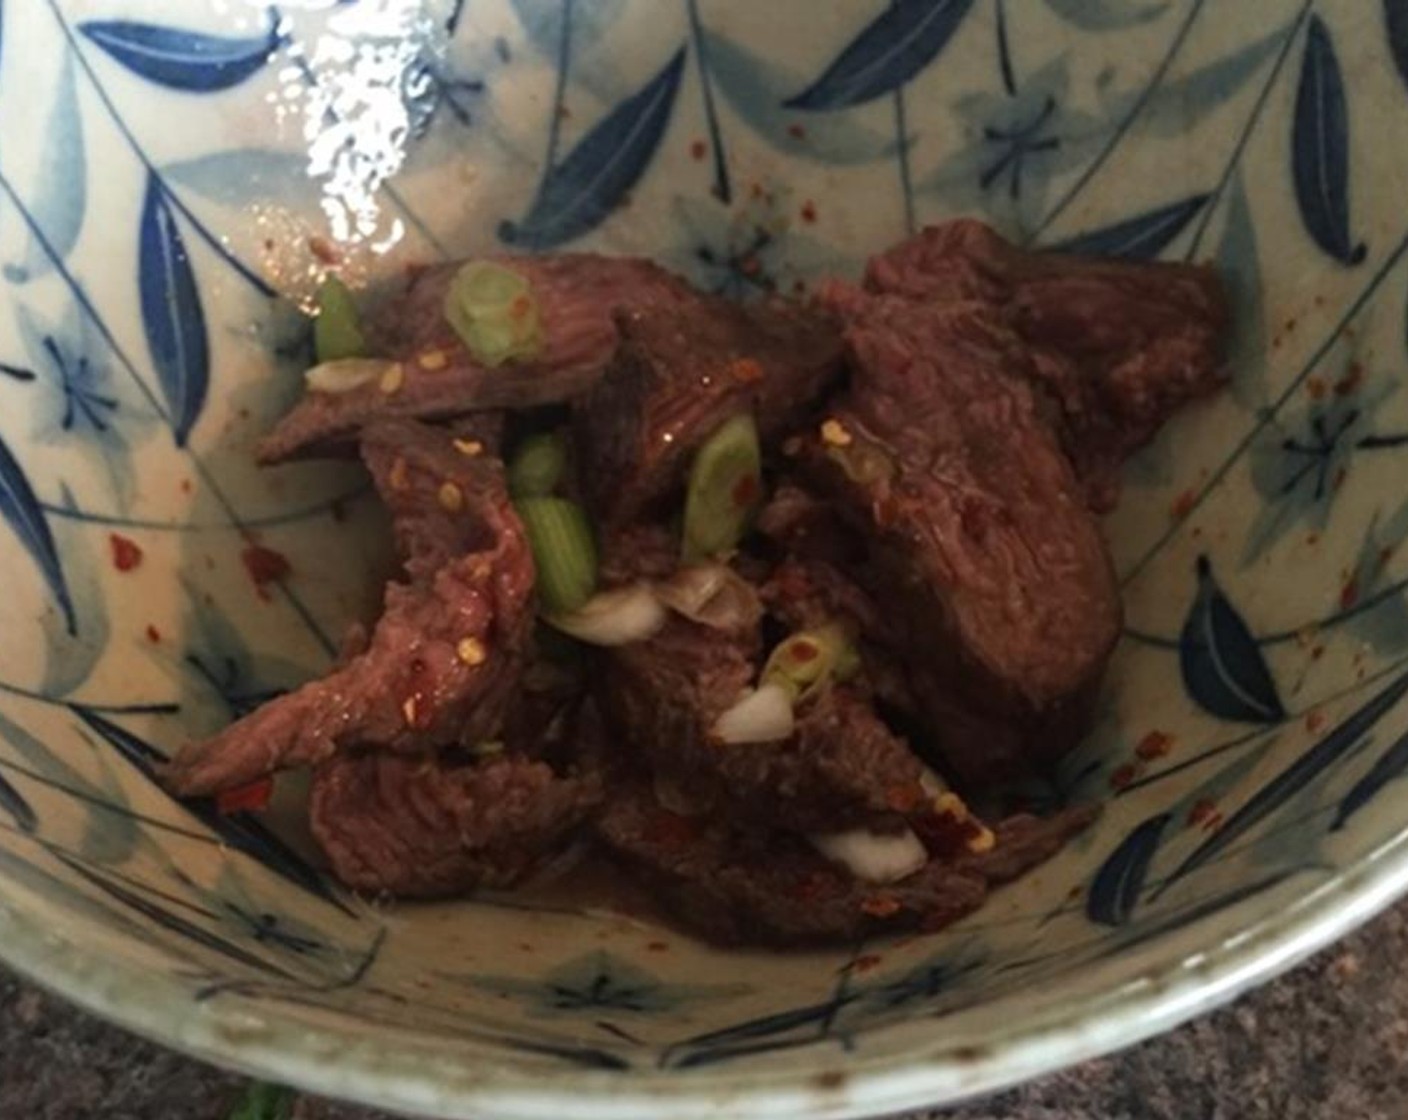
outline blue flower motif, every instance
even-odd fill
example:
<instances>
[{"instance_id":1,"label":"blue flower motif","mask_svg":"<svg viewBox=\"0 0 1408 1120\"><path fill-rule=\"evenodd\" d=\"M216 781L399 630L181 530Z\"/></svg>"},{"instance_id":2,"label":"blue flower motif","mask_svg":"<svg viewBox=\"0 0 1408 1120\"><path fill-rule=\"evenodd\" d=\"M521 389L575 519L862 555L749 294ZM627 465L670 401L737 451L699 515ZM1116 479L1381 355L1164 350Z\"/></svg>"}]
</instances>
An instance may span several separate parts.
<instances>
[{"instance_id":1,"label":"blue flower motif","mask_svg":"<svg viewBox=\"0 0 1408 1120\"><path fill-rule=\"evenodd\" d=\"M461 127L470 127L473 122L472 112L487 86L483 79L460 77L439 58L423 53L414 64L408 67L404 75L404 90L407 104L415 107L412 117L411 138L418 139L426 136L443 108Z\"/></svg>"},{"instance_id":2,"label":"blue flower motif","mask_svg":"<svg viewBox=\"0 0 1408 1120\"><path fill-rule=\"evenodd\" d=\"M462 978L478 990L522 1002L533 1015L573 1014L609 1012L655 1016L675 1011L692 1001L736 996L751 990L745 985L724 984L704 985L667 984L645 970L610 953L600 950L572 959L538 978L520 978L478 974Z\"/></svg>"},{"instance_id":3,"label":"blue flower motif","mask_svg":"<svg viewBox=\"0 0 1408 1120\"><path fill-rule=\"evenodd\" d=\"M1340 377L1331 383L1316 377L1306 382L1310 401L1294 413L1271 422L1250 453L1251 480L1263 499L1262 510L1252 523L1242 557L1244 565L1252 562L1299 523L1314 533L1325 530L1336 497L1347 480L1353 458L1362 451L1380 451L1408 445L1408 436L1377 432L1374 415L1397 387L1388 376L1367 384L1360 364L1351 355Z\"/></svg>"},{"instance_id":4,"label":"blue flower motif","mask_svg":"<svg viewBox=\"0 0 1408 1120\"><path fill-rule=\"evenodd\" d=\"M916 187L919 191L936 193L955 209L985 211L993 224L1011 236L1025 240L1034 233L1046 211L1049 186L1057 176L1083 163L1094 151L1108 125L1100 119L1070 106L1069 75L1064 55L1042 67L1013 89L969 94L956 100L955 109L967 141L930 176Z\"/></svg>"},{"instance_id":5,"label":"blue flower motif","mask_svg":"<svg viewBox=\"0 0 1408 1120\"><path fill-rule=\"evenodd\" d=\"M62 324L47 323L22 304L17 309L18 324L39 399L31 404L32 437L38 444L70 446L93 457L108 478L119 508L124 510L131 502L136 479L131 459L133 448L156 427L156 414L150 407L135 400L119 385L111 366L109 352L75 302L70 304Z\"/></svg>"}]
</instances>

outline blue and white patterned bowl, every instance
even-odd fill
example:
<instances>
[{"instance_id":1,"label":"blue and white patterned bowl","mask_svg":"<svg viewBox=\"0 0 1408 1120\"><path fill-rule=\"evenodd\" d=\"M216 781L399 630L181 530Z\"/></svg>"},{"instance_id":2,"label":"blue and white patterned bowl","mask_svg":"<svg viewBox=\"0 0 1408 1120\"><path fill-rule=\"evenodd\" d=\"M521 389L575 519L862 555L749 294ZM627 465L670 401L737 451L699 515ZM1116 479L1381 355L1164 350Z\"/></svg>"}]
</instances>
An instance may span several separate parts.
<instances>
[{"instance_id":1,"label":"blue and white patterned bowl","mask_svg":"<svg viewBox=\"0 0 1408 1120\"><path fill-rule=\"evenodd\" d=\"M1365 918L1408 884L1408 553L1405 299L1408 295L1408 4L1400 0L684 0L262 1L8 0L0 45L0 547L7 586L0 615L0 956L32 977L135 1029L201 1056L338 1095L458 1117L690 1118L879 1113L973 1094L1136 1039L1235 994ZM302 325L290 302L307 296L333 252L356 282L447 253L580 246L654 254L710 287L744 295L847 270L918 223L978 212L1022 242L1219 263L1234 283L1240 319L1232 390L1181 418L1130 468L1123 504L1108 526L1128 600L1128 623L1092 741L1069 760L1054 799L1107 799L1105 818L1061 857L946 934L834 953L726 954L584 904L507 899L385 910L360 903L316 871L299 829L172 802L151 779L153 760L323 666L343 623L373 601L384 533L357 473L328 465L254 470L251 443L298 390ZM244 554L257 543L290 559L285 586L255 586Z\"/></svg>"}]
</instances>

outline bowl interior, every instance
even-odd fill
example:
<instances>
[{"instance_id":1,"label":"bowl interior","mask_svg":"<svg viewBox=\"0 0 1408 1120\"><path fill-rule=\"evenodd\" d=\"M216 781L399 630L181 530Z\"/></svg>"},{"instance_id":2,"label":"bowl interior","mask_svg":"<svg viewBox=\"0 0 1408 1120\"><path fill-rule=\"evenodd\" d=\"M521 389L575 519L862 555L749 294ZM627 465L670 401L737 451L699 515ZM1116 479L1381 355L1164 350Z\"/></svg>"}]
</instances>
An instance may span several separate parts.
<instances>
[{"instance_id":1,"label":"bowl interior","mask_svg":"<svg viewBox=\"0 0 1408 1120\"><path fill-rule=\"evenodd\" d=\"M876 1112L986 1088L1154 1030L1278 967L1387 900L1408 873L1396 783L1408 762L1405 456L1405 224L1392 184L1408 177L1408 25L1378 5L1143 0L848 3L618 0L348 1L284 6L13 0L5 9L0 102L29 98L35 125L8 125L0 154L0 554L8 586L0 616L0 955L49 984L172 1044L326 1090L445 1113L655 1115ZM326 665L347 622L373 609L388 559L383 521L357 469L325 464L255 470L251 444L299 391L305 328L297 312L331 258L359 284L444 255L571 248L650 254L721 292L801 291L933 219L977 213L1020 242L1218 263L1232 283L1238 316L1230 389L1177 419L1127 470L1123 501L1108 526L1129 616L1093 733L1038 802L1106 801L1104 818L1066 852L945 934L801 954L724 953L595 903L593 889L386 909L356 900L320 873L287 781L268 820L172 802L151 779L156 759ZM258 583L258 548L291 565L285 586Z\"/></svg>"}]
</instances>

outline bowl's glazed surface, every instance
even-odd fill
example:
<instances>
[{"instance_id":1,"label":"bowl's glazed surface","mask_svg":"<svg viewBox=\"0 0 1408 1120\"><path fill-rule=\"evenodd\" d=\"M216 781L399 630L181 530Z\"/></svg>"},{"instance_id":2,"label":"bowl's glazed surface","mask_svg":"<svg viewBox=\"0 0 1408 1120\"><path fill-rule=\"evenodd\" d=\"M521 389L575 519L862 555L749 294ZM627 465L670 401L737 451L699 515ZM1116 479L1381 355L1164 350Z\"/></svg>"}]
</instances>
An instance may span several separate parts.
<instances>
[{"instance_id":1,"label":"bowl's glazed surface","mask_svg":"<svg viewBox=\"0 0 1408 1120\"><path fill-rule=\"evenodd\" d=\"M332 1094L451 1116L730 1117L877 1113L957 1098L1127 1042L1227 997L1361 920L1408 884L1408 552L1408 406L1403 395L1408 285L1408 6L1393 0L862 0L833 4L723 0L303 0L293 3L10 0L0 42L0 627L0 958L54 988L167 1044ZM650 254L722 292L799 291L932 219L977 213L1022 243L1217 262L1232 282L1239 316L1230 390L1180 418L1131 468L1110 532L1129 614L1094 733L1045 799L1107 801L1104 818L1064 854L943 935L827 953L723 953L577 898L509 898L391 909L368 906L324 878L286 803L271 822L174 803L151 779L155 759L325 665L344 624L374 603L385 533L359 473L331 465L255 470L251 443L299 390L303 326L295 310L331 259L356 283L447 254L582 247Z\"/></svg>"}]
</instances>

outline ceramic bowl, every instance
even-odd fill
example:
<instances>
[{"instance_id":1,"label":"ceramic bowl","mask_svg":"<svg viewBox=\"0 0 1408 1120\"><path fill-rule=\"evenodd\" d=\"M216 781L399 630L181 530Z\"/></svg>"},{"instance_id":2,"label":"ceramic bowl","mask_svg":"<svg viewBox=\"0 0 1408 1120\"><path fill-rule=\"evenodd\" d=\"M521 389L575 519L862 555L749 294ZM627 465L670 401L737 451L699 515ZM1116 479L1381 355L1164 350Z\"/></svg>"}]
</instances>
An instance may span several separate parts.
<instances>
[{"instance_id":1,"label":"ceramic bowl","mask_svg":"<svg viewBox=\"0 0 1408 1120\"><path fill-rule=\"evenodd\" d=\"M1230 997L1365 919L1408 883L1408 552L1408 402L1404 399L1408 149L1408 7L1368 0L854 0L476 0L472 3L9 0L0 47L0 558L0 957L30 977L137 1031L210 1060L335 1095L436 1115L511 1118L844 1117L947 1102L1126 1044ZM151 778L160 757L325 665L345 624L375 601L386 532L361 474L342 465L255 469L251 443L299 390L305 326L297 311L331 261L356 285L444 255L581 248L653 254L708 288L735 294L803 290L930 220L979 213L1021 243L1218 263L1238 307L1231 388L1180 418L1128 469L1122 505L1107 525L1127 601L1127 626L1089 742L1068 759L1046 803L1103 799L1104 818L1065 853L944 934L789 955L718 951L580 899L504 897L417 907L372 907L328 881L301 832L287 783L268 818L172 801Z\"/></svg>"}]
</instances>

